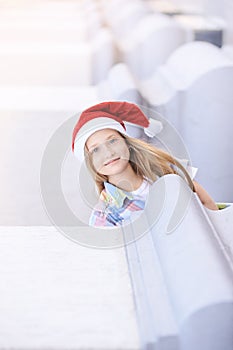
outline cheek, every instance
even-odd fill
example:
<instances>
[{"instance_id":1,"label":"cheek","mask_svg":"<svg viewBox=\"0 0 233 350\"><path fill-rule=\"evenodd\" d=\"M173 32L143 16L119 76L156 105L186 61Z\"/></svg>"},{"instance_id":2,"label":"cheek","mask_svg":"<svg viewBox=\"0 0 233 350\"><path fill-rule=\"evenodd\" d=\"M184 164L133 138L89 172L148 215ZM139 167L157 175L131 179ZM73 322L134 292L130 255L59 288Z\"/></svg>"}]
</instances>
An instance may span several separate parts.
<instances>
[{"instance_id":1,"label":"cheek","mask_svg":"<svg viewBox=\"0 0 233 350\"><path fill-rule=\"evenodd\" d=\"M96 171L99 172L101 168L102 168L104 163L106 159L106 154L105 156L104 152L103 152L99 153L100 154L94 156L92 160L92 163Z\"/></svg>"},{"instance_id":2,"label":"cheek","mask_svg":"<svg viewBox=\"0 0 233 350\"><path fill-rule=\"evenodd\" d=\"M130 153L128 148L127 145L124 145L121 150L121 154L122 158L126 159L127 160L131 159L130 158Z\"/></svg>"},{"instance_id":3,"label":"cheek","mask_svg":"<svg viewBox=\"0 0 233 350\"><path fill-rule=\"evenodd\" d=\"M102 166L103 162L100 157L97 157L93 159L92 163L96 171L98 172Z\"/></svg>"}]
</instances>

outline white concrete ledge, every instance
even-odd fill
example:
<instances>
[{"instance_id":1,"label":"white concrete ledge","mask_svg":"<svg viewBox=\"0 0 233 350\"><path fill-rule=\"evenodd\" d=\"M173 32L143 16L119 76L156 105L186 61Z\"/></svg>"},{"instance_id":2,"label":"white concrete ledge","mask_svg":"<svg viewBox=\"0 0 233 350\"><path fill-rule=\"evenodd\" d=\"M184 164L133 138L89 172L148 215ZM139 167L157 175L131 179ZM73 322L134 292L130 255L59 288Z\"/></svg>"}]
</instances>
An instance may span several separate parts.
<instances>
[{"instance_id":1,"label":"white concrete ledge","mask_svg":"<svg viewBox=\"0 0 233 350\"><path fill-rule=\"evenodd\" d=\"M66 86L89 85L91 84L92 75L91 58L91 47L86 43L73 44L55 43L51 44L47 43L17 42L13 42L9 43L1 43L0 50L0 65L1 85L9 86L13 85L22 86Z\"/></svg>"},{"instance_id":2,"label":"white concrete ledge","mask_svg":"<svg viewBox=\"0 0 233 350\"><path fill-rule=\"evenodd\" d=\"M139 104L139 105L143 105L143 98L140 92L135 79L133 75L130 71L128 67L125 63L119 63L114 65L114 66L110 68L106 78L98 83L96 87L97 89L97 94L101 101L114 100L118 100L127 101Z\"/></svg>"},{"instance_id":3,"label":"white concrete ledge","mask_svg":"<svg viewBox=\"0 0 233 350\"><path fill-rule=\"evenodd\" d=\"M164 15L152 14L145 16L135 25L134 30L129 32L125 37L118 41L118 43L122 59L128 64L130 69L137 78L141 79L145 79L155 72L158 67L162 64L165 63L169 56L174 50L185 42L185 34L183 29L175 22L170 18Z\"/></svg>"},{"instance_id":4,"label":"white concrete ledge","mask_svg":"<svg viewBox=\"0 0 233 350\"><path fill-rule=\"evenodd\" d=\"M48 21L42 25L41 22L28 23L26 19L20 21L14 20L6 21L6 19L0 23L0 42L14 42L16 41L25 42L29 41L34 42L49 42L52 44L56 42L71 43L78 43L87 39L87 27L84 23L79 23L79 18L75 20L66 22L63 17L63 20L52 23Z\"/></svg>"},{"instance_id":5,"label":"white concrete ledge","mask_svg":"<svg viewBox=\"0 0 233 350\"><path fill-rule=\"evenodd\" d=\"M0 111L6 110L11 111L50 111L54 112L65 111L68 113L76 113L98 102L96 86L90 86L66 87L50 86L46 87L24 86L21 87L17 86L0 86L0 93L1 97L0 106Z\"/></svg>"},{"instance_id":6,"label":"white concrete ledge","mask_svg":"<svg viewBox=\"0 0 233 350\"><path fill-rule=\"evenodd\" d=\"M207 215L208 215L214 226L224 248L229 257L230 262L233 269L233 205L232 203L228 203L225 208L221 209L222 210L216 211L210 210L206 208Z\"/></svg>"},{"instance_id":7,"label":"white concrete ledge","mask_svg":"<svg viewBox=\"0 0 233 350\"><path fill-rule=\"evenodd\" d=\"M145 349L150 348L180 350L194 350L198 349L213 350L232 349L233 339L232 329L233 313L233 272L229 252L225 249L217 234L214 221L210 221L198 199L178 175L167 175L154 183L144 214L129 227L125 227L124 231L127 238L137 237L138 233L147 227L147 231L142 238L135 240L135 243L126 246L129 266L136 303L140 328L140 332ZM231 220L227 221L225 216L225 225L218 224L225 231L232 231ZM225 213L230 218L231 212ZM159 198L159 204L154 198Z\"/></svg>"},{"instance_id":8,"label":"white concrete ledge","mask_svg":"<svg viewBox=\"0 0 233 350\"><path fill-rule=\"evenodd\" d=\"M86 248L65 238L54 227L0 227L0 270L1 276L0 293L1 297L0 304L1 311L0 316L0 349L72 349L139 350L140 346L130 282L124 249L102 250Z\"/></svg>"},{"instance_id":9,"label":"white concrete ledge","mask_svg":"<svg viewBox=\"0 0 233 350\"><path fill-rule=\"evenodd\" d=\"M85 86L98 83L102 79L106 77L108 71L115 61L115 52L113 39L109 30L103 28L98 30L92 40L84 41L78 39L78 32L73 28L72 33L72 37L69 36L67 28L63 28L63 36L70 38L64 41L62 36L57 34L55 28L52 28L55 33L46 32L46 40L42 39L45 32L36 33L41 37L41 41L36 38L30 38L19 41L1 41L0 50L0 64L1 86L44 86L55 86L59 87L66 86ZM30 32L30 25L27 30L33 37L33 30ZM59 36L53 39L50 37L56 34Z\"/></svg>"}]
</instances>

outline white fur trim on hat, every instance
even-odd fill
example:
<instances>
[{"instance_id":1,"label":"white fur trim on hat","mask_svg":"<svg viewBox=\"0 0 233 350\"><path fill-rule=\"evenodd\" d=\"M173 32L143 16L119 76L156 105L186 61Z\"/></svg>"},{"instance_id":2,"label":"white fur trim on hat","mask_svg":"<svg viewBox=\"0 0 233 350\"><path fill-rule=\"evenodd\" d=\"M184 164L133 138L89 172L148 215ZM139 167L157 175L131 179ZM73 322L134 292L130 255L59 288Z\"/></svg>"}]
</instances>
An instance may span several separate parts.
<instances>
[{"instance_id":1,"label":"white fur trim on hat","mask_svg":"<svg viewBox=\"0 0 233 350\"><path fill-rule=\"evenodd\" d=\"M146 128L144 128L144 131L147 136L152 138L153 137L157 134L161 132L163 128L163 126L162 122L151 118L149 120L149 126Z\"/></svg>"}]
</instances>

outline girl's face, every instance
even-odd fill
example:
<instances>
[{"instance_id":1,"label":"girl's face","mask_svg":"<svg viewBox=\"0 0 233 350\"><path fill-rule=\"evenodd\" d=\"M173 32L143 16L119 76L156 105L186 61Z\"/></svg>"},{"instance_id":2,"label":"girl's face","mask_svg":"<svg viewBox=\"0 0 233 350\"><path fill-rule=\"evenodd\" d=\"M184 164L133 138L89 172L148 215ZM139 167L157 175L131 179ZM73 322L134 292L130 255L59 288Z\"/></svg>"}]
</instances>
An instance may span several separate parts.
<instances>
[{"instance_id":1,"label":"girl's face","mask_svg":"<svg viewBox=\"0 0 233 350\"><path fill-rule=\"evenodd\" d=\"M120 174L122 172L128 167L129 163L130 152L124 138L115 130L111 129L103 129L94 133L87 139L86 144L87 149L92 162L95 169L98 173L107 176Z\"/></svg>"}]
</instances>

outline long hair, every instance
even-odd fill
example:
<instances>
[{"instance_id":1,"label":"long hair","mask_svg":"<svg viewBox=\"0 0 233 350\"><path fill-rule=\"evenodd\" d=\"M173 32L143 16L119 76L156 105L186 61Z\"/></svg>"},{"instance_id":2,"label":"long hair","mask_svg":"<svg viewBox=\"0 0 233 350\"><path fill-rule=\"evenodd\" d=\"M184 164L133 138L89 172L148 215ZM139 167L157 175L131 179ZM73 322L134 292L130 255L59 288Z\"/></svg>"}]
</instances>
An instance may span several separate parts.
<instances>
[{"instance_id":1,"label":"long hair","mask_svg":"<svg viewBox=\"0 0 233 350\"><path fill-rule=\"evenodd\" d=\"M129 162L132 168L136 174L148 180L152 183L156 181L160 177L167 174L177 174L185 179L192 190L195 191L193 183L188 173L184 167L178 161L165 151L161 150L150 144L144 141L124 135L119 132L121 136L125 141L129 149L130 153L130 157ZM86 163L89 170L97 186L99 193L104 189L104 182L108 181L108 177L104 175L98 173L95 169L90 156L89 155L86 146L84 150ZM181 173L175 170L175 168L180 170Z\"/></svg>"}]
</instances>

